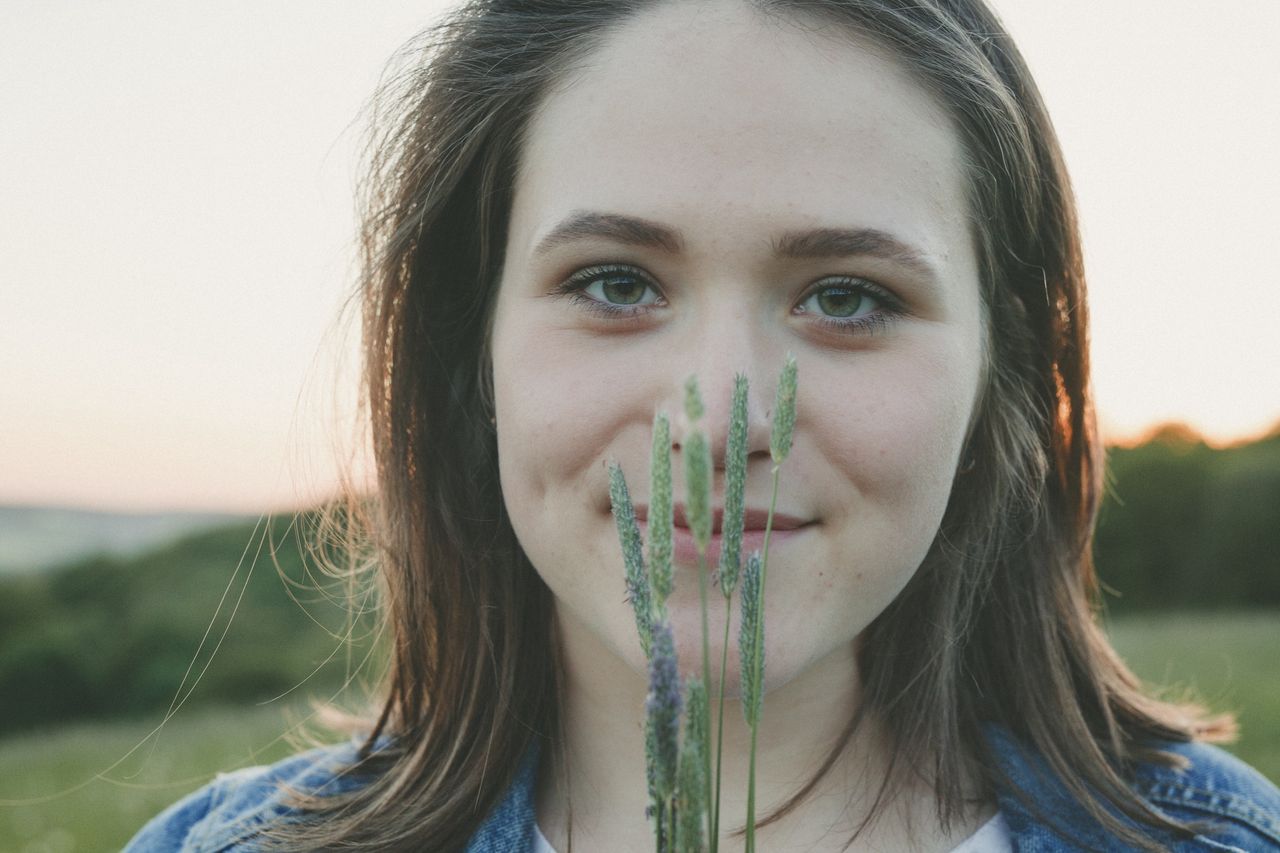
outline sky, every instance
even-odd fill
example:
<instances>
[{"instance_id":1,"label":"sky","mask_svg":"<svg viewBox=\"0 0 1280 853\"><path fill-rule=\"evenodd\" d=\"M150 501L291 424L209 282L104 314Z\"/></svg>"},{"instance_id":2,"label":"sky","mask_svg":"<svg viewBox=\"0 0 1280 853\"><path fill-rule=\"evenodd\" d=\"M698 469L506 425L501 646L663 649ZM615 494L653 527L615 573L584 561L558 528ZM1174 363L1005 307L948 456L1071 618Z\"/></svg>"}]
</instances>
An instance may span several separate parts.
<instances>
[{"instance_id":1,"label":"sky","mask_svg":"<svg viewBox=\"0 0 1280 853\"><path fill-rule=\"evenodd\" d=\"M450 4L428 0L367 4L312 0L186 4L118 1L113 3L9 2L0 36L0 502L134 510L256 511L305 505L331 491L340 462L361 446L354 416L356 328L342 312L356 274L354 189L361 167L362 110L392 52ZM1091 298L1094 376L1104 436L1129 442L1161 422L1182 421L1220 445L1258 436L1280 421L1280 278L1274 258L1280 222L1280 51L1280 2L1231 0L1206 8L1189 0L1080 1L998 0L995 5L1027 58L1057 126L1080 204Z\"/></svg>"}]
</instances>

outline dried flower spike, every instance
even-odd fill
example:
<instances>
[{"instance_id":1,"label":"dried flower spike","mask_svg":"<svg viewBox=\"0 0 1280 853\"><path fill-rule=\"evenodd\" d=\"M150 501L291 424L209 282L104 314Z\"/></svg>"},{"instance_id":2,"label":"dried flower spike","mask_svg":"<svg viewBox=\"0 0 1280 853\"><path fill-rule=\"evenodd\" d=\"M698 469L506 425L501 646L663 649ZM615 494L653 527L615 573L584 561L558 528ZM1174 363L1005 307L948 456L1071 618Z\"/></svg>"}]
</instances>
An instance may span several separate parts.
<instances>
[{"instance_id":1,"label":"dried flower spike","mask_svg":"<svg viewBox=\"0 0 1280 853\"><path fill-rule=\"evenodd\" d=\"M647 659L650 654L652 606L650 588L643 561L641 536L626 481L620 466L614 461L609 467L611 506L623 552L627 595L635 614L636 625L642 648Z\"/></svg>"},{"instance_id":2,"label":"dried flower spike","mask_svg":"<svg viewBox=\"0 0 1280 853\"><path fill-rule=\"evenodd\" d=\"M796 415L797 365L793 355L788 353L778 386L773 419L770 447L771 455L775 464L781 463L790 452Z\"/></svg>"}]
</instances>

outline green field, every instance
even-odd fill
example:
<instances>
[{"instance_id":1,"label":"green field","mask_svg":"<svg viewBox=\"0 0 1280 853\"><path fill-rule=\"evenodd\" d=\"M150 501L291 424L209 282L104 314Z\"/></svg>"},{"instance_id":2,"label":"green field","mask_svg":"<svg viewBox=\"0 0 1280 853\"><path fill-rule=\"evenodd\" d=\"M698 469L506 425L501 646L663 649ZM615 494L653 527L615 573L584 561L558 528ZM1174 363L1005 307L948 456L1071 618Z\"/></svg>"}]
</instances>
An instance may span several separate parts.
<instances>
[{"instance_id":1,"label":"green field","mask_svg":"<svg viewBox=\"0 0 1280 853\"><path fill-rule=\"evenodd\" d=\"M1280 612L1259 611L1241 614L1194 613L1130 616L1115 620L1110 631L1114 644L1138 676L1153 685L1168 686L1156 694L1173 700L1188 695L1217 712L1235 712L1242 732L1237 742L1223 746L1257 768L1272 781L1280 784Z\"/></svg>"},{"instance_id":2,"label":"green field","mask_svg":"<svg viewBox=\"0 0 1280 853\"><path fill-rule=\"evenodd\" d=\"M147 739L155 721L87 724L0 739L0 850L16 853L62 853L117 850L149 817L210 778L215 771L273 761L294 751L282 737L287 728L282 706L205 710L179 714L165 725L156 739ZM1244 735L1231 749L1274 780L1280 780L1280 613L1262 612L1245 614L1196 614L1129 617L1113 623L1114 642L1140 676L1154 683L1179 683L1216 709L1237 712ZM294 704L293 714L306 713Z\"/></svg>"},{"instance_id":3,"label":"green field","mask_svg":"<svg viewBox=\"0 0 1280 853\"><path fill-rule=\"evenodd\" d=\"M215 772L275 761L295 751L283 736L289 727L284 707L279 706L211 709L180 713L164 725L158 736L149 738L156 721L82 724L0 740L0 850L15 853L65 853L89 851L117 851L152 815L209 780ZM296 704L288 710L294 719L308 711Z\"/></svg>"}]
</instances>

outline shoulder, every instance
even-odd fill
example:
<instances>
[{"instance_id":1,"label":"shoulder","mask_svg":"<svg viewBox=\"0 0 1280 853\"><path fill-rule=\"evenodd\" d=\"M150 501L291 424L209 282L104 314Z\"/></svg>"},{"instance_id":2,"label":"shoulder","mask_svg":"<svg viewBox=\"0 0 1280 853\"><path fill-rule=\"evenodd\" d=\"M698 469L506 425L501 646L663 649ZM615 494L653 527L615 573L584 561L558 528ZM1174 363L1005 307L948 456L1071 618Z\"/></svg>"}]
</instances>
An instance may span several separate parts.
<instances>
[{"instance_id":1,"label":"shoulder","mask_svg":"<svg viewBox=\"0 0 1280 853\"><path fill-rule=\"evenodd\" d=\"M210 853L239 849L265 822L288 815L291 811L286 800L289 790L323 794L339 794L359 787L365 780L349 775L348 771L358 759L356 742L316 748L271 765L252 767L218 775L213 781L174 804L150 821L126 846L125 853L157 853L175 851L186 853Z\"/></svg>"},{"instance_id":2,"label":"shoulder","mask_svg":"<svg viewBox=\"0 0 1280 853\"><path fill-rule=\"evenodd\" d=\"M286 798L290 790L319 794L339 794L355 790L368 782L368 776L352 776L350 771L359 759L357 741L344 744L310 750L271 765L248 768L220 775L212 782L182 799L151 820L126 846L124 853L247 853L254 848L253 839L265 824L292 814ZM467 852L510 853L531 849L535 824L534 788L540 751L535 741L526 751L513 781L466 846ZM389 739L379 739L375 752L390 746Z\"/></svg>"},{"instance_id":3,"label":"shoulder","mask_svg":"<svg viewBox=\"0 0 1280 853\"><path fill-rule=\"evenodd\" d=\"M1261 774L1225 751L1204 743L1162 743L1153 746L1184 759L1187 767L1179 769L1156 764L1141 764L1134 773L1133 790L1158 810L1179 821L1196 825L1200 834L1188 843L1168 838L1168 850L1232 850L1280 852L1280 791ZM1056 779L1042 757L1004 729L992 726L985 731L1008 787L998 791L1000 806L1015 837L1044 840L1049 846L1023 845L1027 849L1114 849L1115 840L1083 809L1062 780Z\"/></svg>"},{"instance_id":4,"label":"shoulder","mask_svg":"<svg viewBox=\"0 0 1280 853\"><path fill-rule=\"evenodd\" d=\"M1179 755L1188 762L1185 769L1146 765L1139 768L1135 786L1141 795L1164 812L1183 821L1208 821L1221 829L1211 837L1248 850L1280 850L1280 790L1259 772L1224 750L1202 743L1167 743L1160 746L1163 751Z\"/></svg>"}]
</instances>

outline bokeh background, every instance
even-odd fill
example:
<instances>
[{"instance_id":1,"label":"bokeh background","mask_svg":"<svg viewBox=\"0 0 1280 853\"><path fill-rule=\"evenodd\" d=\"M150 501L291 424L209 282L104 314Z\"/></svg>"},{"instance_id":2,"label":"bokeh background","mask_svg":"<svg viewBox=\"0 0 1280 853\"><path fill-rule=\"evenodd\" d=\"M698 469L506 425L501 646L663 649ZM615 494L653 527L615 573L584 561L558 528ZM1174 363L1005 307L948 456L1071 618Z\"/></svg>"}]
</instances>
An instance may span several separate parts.
<instances>
[{"instance_id":1,"label":"bokeh background","mask_svg":"<svg viewBox=\"0 0 1280 853\"><path fill-rule=\"evenodd\" d=\"M450 4L440 2L92 3L6 2L0 32L0 850L29 851L115 850L146 818L221 770L273 760L293 748L284 737L311 714L310 698L357 703L361 687L346 684L376 646L341 585L318 574L305 546L316 505L332 493L344 465L359 483L365 470L355 406L356 332L345 307L355 274L355 193L366 104L392 52ZM1032 66L1060 133L1081 205L1090 280L1097 393L1112 478L1096 550L1108 594L1105 620L1123 654L1145 680L1239 715L1244 735L1231 749L1280 780L1280 315L1280 280L1272 256L1280 223L1280 53L1280 4L1242 0L1205 7L1184 1L995 2Z\"/></svg>"}]
</instances>

